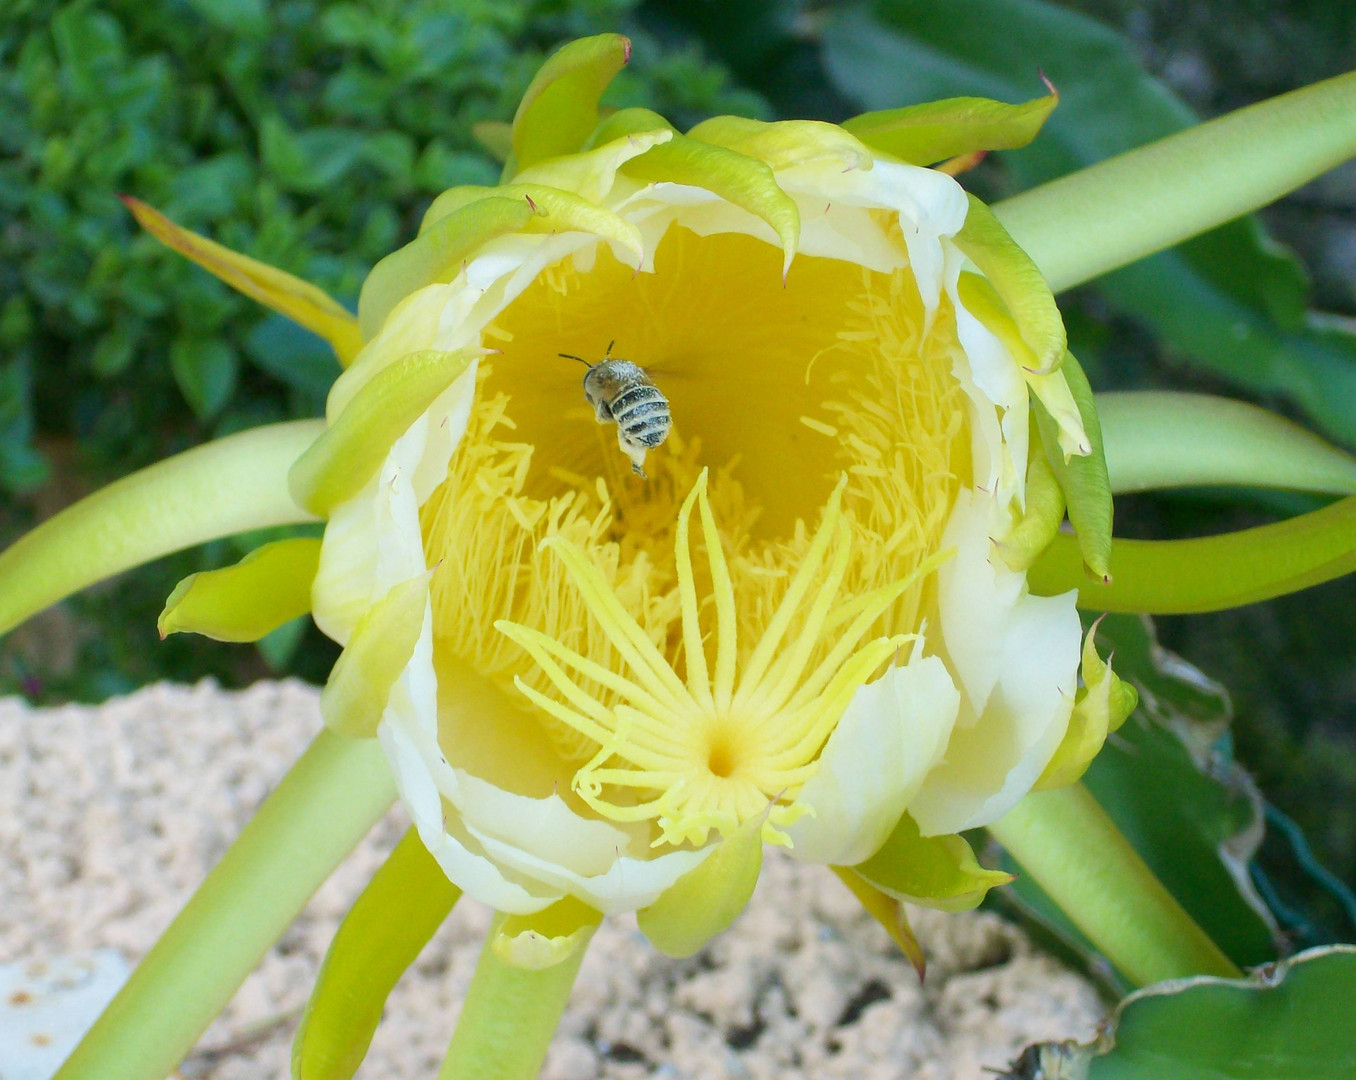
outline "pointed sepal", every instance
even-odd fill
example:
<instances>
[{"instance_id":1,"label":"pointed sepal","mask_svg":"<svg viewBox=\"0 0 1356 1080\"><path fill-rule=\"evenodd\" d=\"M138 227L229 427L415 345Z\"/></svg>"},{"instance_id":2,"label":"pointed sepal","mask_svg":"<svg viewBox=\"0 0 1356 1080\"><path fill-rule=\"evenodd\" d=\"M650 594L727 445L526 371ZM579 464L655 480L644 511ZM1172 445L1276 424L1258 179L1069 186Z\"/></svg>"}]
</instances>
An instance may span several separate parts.
<instances>
[{"instance_id":1,"label":"pointed sepal","mask_svg":"<svg viewBox=\"0 0 1356 1080\"><path fill-rule=\"evenodd\" d=\"M172 592L157 622L161 638L181 632L197 633L220 641L253 642L294 619L311 612L311 588L318 567L321 544L319 538L293 538L264 544L230 567L193 574L181 581Z\"/></svg>"},{"instance_id":2,"label":"pointed sepal","mask_svg":"<svg viewBox=\"0 0 1356 1080\"><path fill-rule=\"evenodd\" d=\"M521 100L512 124L513 162L517 169L527 168L543 160L579 150L598 123L598 102L603 92L630 59L631 41L620 34L609 33L568 42L543 63Z\"/></svg>"},{"instance_id":3,"label":"pointed sepal","mask_svg":"<svg viewBox=\"0 0 1356 1080\"><path fill-rule=\"evenodd\" d=\"M190 259L236 290L322 337L332 346L341 365L347 366L362 348L363 340L354 316L321 289L288 273L239 253L178 225L156 209L136 198L119 196L141 226L162 243Z\"/></svg>"},{"instance_id":4,"label":"pointed sepal","mask_svg":"<svg viewBox=\"0 0 1356 1080\"><path fill-rule=\"evenodd\" d=\"M978 862L968 843L960 835L922 836L917 825L909 815L905 813L883 846L869 860L850 868L869 884L897 900L949 911L969 910L978 906L989 890L1012 881L1012 875L984 868Z\"/></svg>"}]
</instances>

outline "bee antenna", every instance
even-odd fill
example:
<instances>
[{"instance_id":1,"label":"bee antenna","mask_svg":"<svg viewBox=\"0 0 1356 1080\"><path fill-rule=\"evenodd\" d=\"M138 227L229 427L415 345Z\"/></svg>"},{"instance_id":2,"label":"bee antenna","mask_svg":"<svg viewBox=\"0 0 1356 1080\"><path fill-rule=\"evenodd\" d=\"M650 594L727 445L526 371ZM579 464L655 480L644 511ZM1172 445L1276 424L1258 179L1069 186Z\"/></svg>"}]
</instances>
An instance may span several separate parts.
<instances>
[{"instance_id":1,"label":"bee antenna","mask_svg":"<svg viewBox=\"0 0 1356 1080\"><path fill-rule=\"evenodd\" d=\"M559 353L558 357L576 360L591 368L593 365L581 357L570 354Z\"/></svg>"},{"instance_id":2,"label":"bee antenna","mask_svg":"<svg viewBox=\"0 0 1356 1080\"><path fill-rule=\"evenodd\" d=\"M615 339L610 341L605 353L604 359L609 358L613 347L615 344Z\"/></svg>"}]
</instances>

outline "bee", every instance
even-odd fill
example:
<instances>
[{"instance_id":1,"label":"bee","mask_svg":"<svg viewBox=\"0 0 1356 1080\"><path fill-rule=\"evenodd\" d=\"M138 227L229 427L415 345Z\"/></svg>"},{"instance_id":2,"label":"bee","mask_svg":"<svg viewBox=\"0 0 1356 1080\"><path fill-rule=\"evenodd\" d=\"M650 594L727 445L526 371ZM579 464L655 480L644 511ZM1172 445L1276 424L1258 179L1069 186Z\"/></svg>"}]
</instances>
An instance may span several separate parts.
<instances>
[{"instance_id":1,"label":"bee","mask_svg":"<svg viewBox=\"0 0 1356 1080\"><path fill-rule=\"evenodd\" d=\"M558 354L564 358L576 360L589 367L582 384L586 398L593 407L599 423L616 422L619 447L631 459L633 471L642 478L647 478L643 465L647 451L657 448L665 441L672 423L669 402L642 367L630 361L610 358L614 342L610 342L602 360L595 364L571 354Z\"/></svg>"}]
</instances>

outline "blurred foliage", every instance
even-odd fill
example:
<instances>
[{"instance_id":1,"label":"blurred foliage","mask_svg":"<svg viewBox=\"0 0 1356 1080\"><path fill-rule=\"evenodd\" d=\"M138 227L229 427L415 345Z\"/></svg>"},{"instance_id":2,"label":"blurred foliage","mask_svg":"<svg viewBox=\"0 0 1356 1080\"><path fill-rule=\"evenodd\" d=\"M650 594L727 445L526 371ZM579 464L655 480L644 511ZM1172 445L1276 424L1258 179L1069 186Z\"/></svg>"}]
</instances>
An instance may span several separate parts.
<instances>
[{"instance_id":1,"label":"blurred foliage","mask_svg":"<svg viewBox=\"0 0 1356 1080\"><path fill-rule=\"evenodd\" d=\"M564 39L623 26L636 38L633 62L608 97L616 105L653 103L685 125L717 112L769 115L760 96L737 87L689 41L660 44L632 23L629 0L357 0L345 3L300 0L108 0L102 3L10 0L0 27L0 492L0 543L92 486L197 442L264 422L318 413L338 366L322 341L263 310L141 234L114 195L124 191L148 201L184 225L318 284L351 303L371 265L413 233L431 197L453 184L496 182L499 167L470 139L474 122L508 118L543 56ZM156 644L154 615L178 576L238 557L237 545L226 543L173 559L73 601L5 648L0 684L44 696L103 697L160 677L191 678L210 672L234 684L264 673L259 656L200 640ZM298 670L320 678L333 651L311 632ZM290 650L273 640L263 652L274 669L292 669Z\"/></svg>"},{"instance_id":2,"label":"blurred foliage","mask_svg":"<svg viewBox=\"0 0 1356 1080\"><path fill-rule=\"evenodd\" d=\"M963 92L1021 100L1040 93L1039 64L1064 94L1046 135L1025 151L994 155L964 181L987 197L997 197L1215 114L1356 66L1356 7L1342 0L918 0L236 0L8 0L0 27L0 544L93 486L193 443L250 425L318 412L336 365L320 341L255 306L137 232L114 194L126 190L220 241L314 281L351 303L369 266L412 233L431 196L452 183L493 182L498 169L469 136L477 120L506 120L541 57L567 38L618 28L636 40L634 58L607 100L656 107L684 128L715 112L841 120L857 111ZM1253 397L1356 445L1356 354L1348 319L1356 313L1356 184L1348 167L1263 213L1061 298L1072 336L1097 388L1170 385ZM1227 684L1235 700L1238 754L1344 878L1356 879L1356 585L1344 580L1296 597L1215 616L1161 620L1163 640ZM312 627L286 626L254 651L183 636L158 643L154 615L179 576L236 559L249 545L238 538L175 557L65 603L0 644L0 686L41 698L101 698L157 678L193 679L209 673L234 686L272 671L323 679L335 651ZM1120 500L1118 535L1183 536L1248 526L1304 507L1252 493L1182 493ZM1284 846L1281 827L1269 831L1263 850ZM1311 313L1311 294L1338 316ZM1273 236L1301 250L1303 266Z\"/></svg>"}]
</instances>

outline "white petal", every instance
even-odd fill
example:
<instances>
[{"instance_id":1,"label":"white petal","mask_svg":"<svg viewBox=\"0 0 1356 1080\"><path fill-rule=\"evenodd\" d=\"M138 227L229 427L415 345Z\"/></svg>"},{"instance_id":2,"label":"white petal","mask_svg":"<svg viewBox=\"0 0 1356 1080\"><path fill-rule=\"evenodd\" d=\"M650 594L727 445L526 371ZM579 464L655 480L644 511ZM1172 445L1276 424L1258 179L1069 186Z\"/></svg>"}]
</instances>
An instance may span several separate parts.
<instances>
[{"instance_id":1,"label":"white petal","mask_svg":"<svg viewBox=\"0 0 1356 1080\"><path fill-rule=\"evenodd\" d=\"M793 842L792 854L804 862L852 866L870 857L884 842L944 750L956 717L961 697L941 658L916 655L904 666L892 667L879 679L860 688L821 753L818 770L804 786L796 801L814 810L785 829Z\"/></svg>"},{"instance_id":2,"label":"white petal","mask_svg":"<svg viewBox=\"0 0 1356 1080\"><path fill-rule=\"evenodd\" d=\"M932 771L909 809L925 835L953 832L994 821L1025 795L1053 754L1066 730L1076 689L1081 632L1073 591L1053 598L1029 595L1024 575L990 562L991 536L1006 518L991 496L963 490L958 499L942 543L958 552L939 572L939 618L942 650L963 691L960 714L941 764Z\"/></svg>"}]
</instances>

